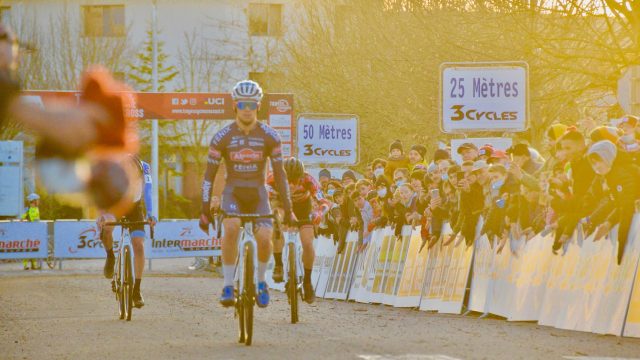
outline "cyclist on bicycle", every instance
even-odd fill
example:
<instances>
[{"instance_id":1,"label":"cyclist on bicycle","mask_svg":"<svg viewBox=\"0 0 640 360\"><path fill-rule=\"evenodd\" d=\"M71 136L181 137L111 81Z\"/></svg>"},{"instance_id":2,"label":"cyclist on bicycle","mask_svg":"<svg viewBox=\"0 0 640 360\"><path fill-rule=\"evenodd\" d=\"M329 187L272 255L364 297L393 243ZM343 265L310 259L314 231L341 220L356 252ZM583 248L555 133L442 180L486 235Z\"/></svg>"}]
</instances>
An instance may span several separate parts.
<instances>
[{"instance_id":1,"label":"cyclist on bicycle","mask_svg":"<svg viewBox=\"0 0 640 360\"><path fill-rule=\"evenodd\" d=\"M313 287L311 283L311 276L315 257L315 253L313 245L314 233L313 220L316 215L313 211L313 205L312 201L318 201L321 205L323 214L329 209L328 205L323 203L319 184L312 176L305 172L304 164L298 158L292 157L284 160L284 167L289 185L294 215L298 220L295 225L299 232L303 251L302 258L304 270L304 279L303 284L304 294L304 298L307 303L313 303L315 300L315 295ZM278 246L274 251L275 266L273 272L273 278L274 282L283 282L283 273L282 250L283 242L276 242ZM268 180L268 185L272 187L275 183L274 179L271 175Z\"/></svg>"},{"instance_id":2,"label":"cyclist on bicycle","mask_svg":"<svg viewBox=\"0 0 640 360\"><path fill-rule=\"evenodd\" d=\"M131 155L131 159L140 176L140 183L134 194L134 203L132 208L123 218L131 222L138 222L148 220L151 226L154 227L157 221L153 215L152 200L152 188L151 169L148 163L144 162L135 155ZM144 300L140 291L140 287L145 261L144 246L145 230L143 225L131 225L129 228L134 255L135 280L132 299L135 307L140 308L144 306ZM104 213L97 219L97 223L101 236L101 240L104 246L107 256L103 271L105 278L112 279L114 273L115 257L113 249L113 245L112 226L102 226L106 222L113 222L117 220L111 213Z\"/></svg>"},{"instance_id":3,"label":"cyclist on bicycle","mask_svg":"<svg viewBox=\"0 0 640 360\"><path fill-rule=\"evenodd\" d=\"M265 182L266 158L270 158L271 166L275 175L275 181L283 203L285 224L290 224L293 220L288 186L282 163L281 141L276 131L264 123L258 122L257 115L263 95L262 89L255 81L244 80L237 83L231 92L236 116L236 120L218 132L211 140L206 170L202 187L202 203L200 226L206 233L211 220L210 203L214 178L223 158L226 170L226 182L222 197L222 210L227 217L223 220L224 236L222 244L222 265L224 280L224 286L220 300L221 304L226 307L235 305L234 284L235 265L238 251L237 244L240 225L240 220L233 216L252 215L262 215L266 217L255 220L255 236L258 247L258 290L257 303L259 307L266 307L269 302L268 286L265 280L265 275L271 252L271 237L274 230Z\"/></svg>"}]
</instances>

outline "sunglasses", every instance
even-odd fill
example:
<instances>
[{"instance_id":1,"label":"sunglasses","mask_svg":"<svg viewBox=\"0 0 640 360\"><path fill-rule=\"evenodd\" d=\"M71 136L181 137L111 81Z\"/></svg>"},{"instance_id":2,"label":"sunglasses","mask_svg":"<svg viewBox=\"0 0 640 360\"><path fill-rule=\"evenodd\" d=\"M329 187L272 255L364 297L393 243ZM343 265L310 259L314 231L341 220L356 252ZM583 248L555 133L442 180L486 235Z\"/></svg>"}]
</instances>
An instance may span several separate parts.
<instances>
[{"instance_id":1,"label":"sunglasses","mask_svg":"<svg viewBox=\"0 0 640 360\"><path fill-rule=\"evenodd\" d=\"M238 109L241 110L255 110L258 108L258 104L257 102L249 101L238 101L236 104Z\"/></svg>"}]
</instances>

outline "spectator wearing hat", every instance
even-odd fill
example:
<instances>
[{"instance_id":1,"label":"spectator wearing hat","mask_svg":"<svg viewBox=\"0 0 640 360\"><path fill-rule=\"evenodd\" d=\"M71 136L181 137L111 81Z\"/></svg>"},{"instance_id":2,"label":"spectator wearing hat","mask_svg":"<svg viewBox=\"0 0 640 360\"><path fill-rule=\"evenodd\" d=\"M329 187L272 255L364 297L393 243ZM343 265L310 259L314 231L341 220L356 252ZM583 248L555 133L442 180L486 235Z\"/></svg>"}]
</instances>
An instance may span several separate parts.
<instances>
[{"instance_id":1,"label":"spectator wearing hat","mask_svg":"<svg viewBox=\"0 0 640 360\"><path fill-rule=\"evenodd\" d=\"M460 218L458 221L458 229L465 241L467 246L471 246L475 240L476 234L476 228L481 214L484 208L484 195L482 186L477 181L477 175L472 172L474 163L470 163L469 172L465 171L464 176L458 183L460 190ZM466 169L467 161L463 165L463 169Z\"/></svg>"},{"instance_id":2,"label":"spectator wearing hat","mask_svg":"<svg viewBox=\"0 0 640 360\"><path fill-rule=\"evenodd\" d=\"M500 164L506 167L509 166L509 158L505 151L499 150L494 150L491 155L487 161L488 164L491 165L496 164Z\"/></svg>"},{"instance_id":3,"label":"spectator wearing hat","mask_svg":"<svg viewBox=\"0 0 640 360\"><path fill-rule=\"evenodd\" d=\"M612 142L606 140L595 143L589 148L587 157L594 172L603 177L609 190L609 196L602 197L607 201L594 213L601 213L606 220L593 219L597 224L601 224L594 238L599 239L608 233L615 225L619 224L617 241L618 245L617 264L621 263L628 237L630 227L635 211L635 202L640 199L640 168L632 163L628 155L620 151Z\"/></svg>"},{"instance_id":4,"label":"spectator wearing hat","mask_svg":"<svg viewBox=\"0 0 640 360\"><path fill-rule=\"evenodd\" d=\"M357 180L357 179L354 172L351 170L346 170L342 175L342 183L343 187L346 187L351 184L355 184Z\"/></svg>"},{"instance_id":5,"label":"spectator wearing hat","mask_svg":"<svg viewBox=\"0 0 640 360\"><path fill-rule=\"evenodd\" d=\"M433 159L433 163L437 165L439 165L441 161L446 161L451 159L451 155L450 155L449 151L448 151L444 149L437 149L434 153Z\"/></svg>"},{"instance_id":6,"label":"spectator wearing hat","mask_svg":"<svg viewBox=\"0 0 640 360\"><path fill-rule=\"evenodd\" d=\"M396 140L392 142L389 148L389 155L385 169L384 175L389 179L393 179L393 175L396 169L401 168L408 168L409 164L409 160L407 158L404 154L402 142L400 140Z\"/></svg>"},{"instance_id":7,"label":"spectator wearing hat","mask_svg":"<svg viewBox=\"0 0 640 360\"><path fill-rule=\"evenodd\" d=\"M623 134L622 130L616 127L610 126L600 126L595 128L590 132L589 136L591 143L595 143L600 141L607 140L617 144L620 138Z\"/></svg>"},{"instance_id":8,"label":"spectator wearing hat","mask_svg":"<svg viewBox=\"0 0 640 360\"><path fill-rule=\"evenodd\" d=\"M425 160L427 149L423 145L417 144L412 146L408 154L409 163L408 168L410 173L417 169L427 171L428 165Z\"/></svg>"},{"instance_id":9,"label":"spectator wearing hat","mask_svg":"<svg viewBox=\"0 0 640 360\"><path fill-rule=\"evenodd\" d=\"M464 143L458 147L457 152L462 157L462 161L474 161L478 159L478 148L472 143L466 142L468 143Z\"/></svg>"},{"instance_id":10,"label":"spectator wearing hat","mask_svg":"<svg viewBox=\"0 0 640 360\"><path fill-rule=\"evenodd\" d=\"M386 160L379 158L375 158L377 159L374 159L371 165L371 169L372 169L374 177L373 181L375 182L375 181L378 177L379 176L384 175L387 162Z\"/></svg>"},{"instance_id":11,"label":"spectator wearing hat","mask_svg":"<svg viewBox=\"0 0 640 360\"><path fill-rule=\"evenodd\" d=\"M547 151L553 155L555 154L556 148L556 144L560 138L564 135L568 127L566 124L556 123L551 125L545 133L545 144Z\"/></svg>"},{"instance_id":12,"label":"spectator wearing hat","mask_svg":"<svg viewBox=\"0 0 640 360\"><path fill-rule=\"evenodd\" d=\"M342 186L341 182L336 179L332 179L327 183L326 190L326 194L329 198L333 198L333 197L335 193L338 189L342 190Z\"/></svg>"},{"instance_id":13,"label":"spectator wearing hat","mask_svg":"<svg viewBox=\"0 0 640 360\"><path fill-rule=\"evenodd\" d=\"M318 179L321 186L322 191L326 194L327 186L331 179L331 174L329 170L327 169L321 169L319 172Z\"/></svg>"},{"instance_id":14,"label":"spectator wearing hat","mask_svg":"<svg viewBox=\"0 0 640 360\"><path fill-rule=\"evenodd\" d=\"M491 156L495 150L492 145L488 144L481 146L478 152L478 159L481 160L487 161Z\"/></svg>"}]
</instances>

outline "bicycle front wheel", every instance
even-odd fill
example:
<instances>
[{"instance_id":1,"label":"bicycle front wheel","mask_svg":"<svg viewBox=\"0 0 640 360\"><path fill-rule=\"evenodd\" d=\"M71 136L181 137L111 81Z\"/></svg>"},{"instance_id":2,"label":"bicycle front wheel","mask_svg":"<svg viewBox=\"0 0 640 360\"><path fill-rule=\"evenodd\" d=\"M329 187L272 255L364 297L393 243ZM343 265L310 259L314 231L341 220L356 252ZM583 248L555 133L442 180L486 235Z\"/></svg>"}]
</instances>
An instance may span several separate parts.
<instances>
[{"instance_id":1,"label":"bicycle front wheel","mask_svg":"<svg viewBox=\"0 0 640 360\"><path fill-rule=\"evenodd\" d=\"M297 276L295 244L289 242L288 247L288 284L287 293L289 298L291 317L291 323L294 324L298 322L298 304L297 290L298 286L297 281Z\"/></svg>"},{"instance_id":2,"label":"bicycle front wheel","mask_svg":"<svg viewBox=\"0 0 640 360\"><path fill-rule=\"evenodd\" d=\"M242 300L245 319L245 330L246 334L245 345L251 345L253 332L253 311L256 295L256 291L254 277L254 252L255 250L252 243L245 244L244 253L244 295Z\"/></svg>"},{"instance_id":3,"label":"bicycle front wheel","mask_svg":"<svg viewBox=\"0 0 640 360\"><path fill-rule=\"evenodd\" d=\"M125 300L124 293L124 285L122 269L121 265L122 258L119 254L118 258L115 276L114 284L116 291L116 299L117 299L120 318L121 320L125 318L126 314Z\"/></svg>"}]
</instances>

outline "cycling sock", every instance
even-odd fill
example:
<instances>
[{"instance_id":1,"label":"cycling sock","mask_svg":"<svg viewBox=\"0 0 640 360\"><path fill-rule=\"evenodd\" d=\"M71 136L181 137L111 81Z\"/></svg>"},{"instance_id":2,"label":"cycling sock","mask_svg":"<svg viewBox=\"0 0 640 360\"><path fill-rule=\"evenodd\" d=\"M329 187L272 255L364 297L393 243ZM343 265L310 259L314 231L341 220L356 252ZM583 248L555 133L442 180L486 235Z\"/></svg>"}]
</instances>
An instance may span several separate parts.
<instances>
[{"instance_id":1,"label":"cycling sock","mask_svg":"<svg viewBox=\"0 0 640 360\"><path fill-rule=\"evenodd\" d=\"M235 273L235 265L222 265L223 274L224 280L224 286L233 286L234 279Z\"/></svg>"},{"instance_id":2,"label":"cycling sock","mask_svg":"<svg viewBox=\"0 0 640 360\"><path fill-rule=\"evenodd\" d=\"M282 259L282 254L281 252L277 253L274 252L273 254L275 262L275 265L278 266L282 267L283 266Z\"/></svg>"},{"instance_id":3,"label":"cycling sock","mask_svg":"<svg viewBox=\"0 0 640 360\"><path fill-rule=\"evenodd\" d=\"M137 278L135 279L134 288L134 292L139 292L140 290L141 278Z\"/></svg>"},{"instance_id":4,"label":"cycling sock","mask_svg":"<svg viewBox=\"0 0 640 360\"><path fill-rule=\"evenodd\" d=\"M311 275L313 270L311 269L306 269L305 267L304 272L304 283L310 284L311 282Z\"/></svg>"},{"instance_id":5,"label":"cycling sock","mask_svg":"<svg viewBox=\"0 0 640 360\"><path fill-rule=\"evenodd\" d=\"M114 255L113 249L106 249L107 256L108 258L112 258L116 257Z\"/></svg>"},{"instance_id":6,"label":"cycling sock","mask_svg":"<svg viewBox=\"0 0 640 360\"><path fill-rule=\"evenodd\" d=\"M266 272L268 265L268 263L266 262L258 262L258 281L261 282L266 281Z\"/></svg>"}]
</instances>

